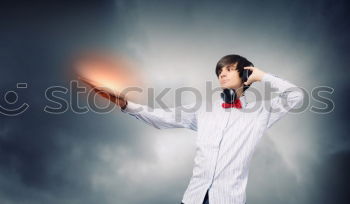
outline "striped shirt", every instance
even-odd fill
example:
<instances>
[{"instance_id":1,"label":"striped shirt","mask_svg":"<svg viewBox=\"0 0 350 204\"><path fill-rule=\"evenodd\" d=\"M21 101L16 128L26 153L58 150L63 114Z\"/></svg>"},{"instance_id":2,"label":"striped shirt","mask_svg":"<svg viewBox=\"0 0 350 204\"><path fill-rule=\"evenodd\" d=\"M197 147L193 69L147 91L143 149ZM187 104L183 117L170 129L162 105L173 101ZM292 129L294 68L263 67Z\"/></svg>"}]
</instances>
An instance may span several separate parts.
<instances>
[{"instance_id":1,"label":"striped shirt","mask_svg":"<svg viewBox=\"0 0 350 204\"><path fill-rule=\"evenodd\" d=\"M161 108L151 109L147 106L129 102L126 108L122 111L156 128L162 129L167 128L188 128L197 132L196 145L196 154L194 160L194 166L191 179L182 199L183 204L202 204L205 194L209 188L209 204L244 204L246 201L246 189L248 177L250 161L256 147L265 130L270 127L290 110L303 100L303 93L299 90L295 89L296 85L269 73L265 73L261 81L270 83L271 87L275 89L278 94L275 98L248 103L245 96L240 97L242 105L242 109L230 108L225 109L221 107L222 100L217 100L212 103L210 112L207 105L202 106L195 111L184 111L184 106L180 107L171 108L167 111ZM193 103L186 108L191 107Z\"/></svg>"}]
</instances>

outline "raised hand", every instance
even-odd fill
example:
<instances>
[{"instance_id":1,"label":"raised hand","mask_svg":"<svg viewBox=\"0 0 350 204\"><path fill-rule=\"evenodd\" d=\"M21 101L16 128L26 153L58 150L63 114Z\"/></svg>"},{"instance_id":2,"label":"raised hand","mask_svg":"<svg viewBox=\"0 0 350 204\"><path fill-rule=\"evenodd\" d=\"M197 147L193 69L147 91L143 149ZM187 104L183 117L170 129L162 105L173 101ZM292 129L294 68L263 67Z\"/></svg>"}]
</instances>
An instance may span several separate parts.
<instances>
[{"instance_id":1,"label":"raised hand","mask_svg":"<svg viewBox=\"0 0 350 204\"><path fill-rule=\"evenodd\" d=\"M249 85L257 81L261 81L261 80L263 77L265 73L266 72L264 72L258 68L256 67L244 67L244 69L248 69L252 71L252 74L251 74L246 82L244 82L245 85Z\"/></svg>"}]
</instances>

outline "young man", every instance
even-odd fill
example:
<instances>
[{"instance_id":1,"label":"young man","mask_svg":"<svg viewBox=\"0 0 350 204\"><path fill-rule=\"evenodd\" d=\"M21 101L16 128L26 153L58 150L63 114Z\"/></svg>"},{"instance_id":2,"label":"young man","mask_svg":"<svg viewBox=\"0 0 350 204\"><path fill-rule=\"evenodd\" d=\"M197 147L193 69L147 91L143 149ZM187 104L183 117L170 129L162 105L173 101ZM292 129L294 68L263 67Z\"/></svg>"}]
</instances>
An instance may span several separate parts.
<instances>
[{"instance_id":1,"label":"young man","mask_svg":"<svg viewBox=\"0 0 350 204\"><path fill-rule=\"evenodd\" d=\"M246 200L246 189L250 160L257 145L265 130L281 118L291 109L303 100L303 93L296 90L297 86L272 74L266 73L256 67L244 57L237 55L227 55L220 59L215 70L223 90L232 90L236 97L230 103L218 100L213 103L211 111L199 110L191 112L179 111L178 107L172 108L168 111L159 108L151 110L146 106L128 101L124 98L104 92L97 92L114 102L121 107L121 111L130 115L156 128L188 128L197 131L195 163L191 179L182 199L183 204L244 204ZM253 82L268 82L279 93L278 97L267 100L262 100L260 104L256 102L247 103L244 92ZM242 79L247 70L253 71L245 83ZM181 117L177 117L180 112Z\"/></svg>"}]
</instances>

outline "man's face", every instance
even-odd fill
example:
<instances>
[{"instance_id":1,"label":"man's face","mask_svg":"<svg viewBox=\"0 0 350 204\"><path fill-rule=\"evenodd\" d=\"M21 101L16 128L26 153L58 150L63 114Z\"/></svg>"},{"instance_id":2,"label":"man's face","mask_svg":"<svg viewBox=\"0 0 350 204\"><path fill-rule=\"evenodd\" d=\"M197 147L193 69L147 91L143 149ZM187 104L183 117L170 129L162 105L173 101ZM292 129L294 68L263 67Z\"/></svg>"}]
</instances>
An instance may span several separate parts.
<instances>
[{"instance_id":1,"label":"man's face","mask_svg":"<svg viewBox=\"0 0 350 204\"><path fill-rule=\"evenodd\" d=\"M236 69L237 63L229 65L228 65L222 68L221 71L220 73L219 71L219 81L222 88L230 88L237 89L241 87L242 85L242 80L239 76L239 72Z\"/></svg>"}]
</instances>

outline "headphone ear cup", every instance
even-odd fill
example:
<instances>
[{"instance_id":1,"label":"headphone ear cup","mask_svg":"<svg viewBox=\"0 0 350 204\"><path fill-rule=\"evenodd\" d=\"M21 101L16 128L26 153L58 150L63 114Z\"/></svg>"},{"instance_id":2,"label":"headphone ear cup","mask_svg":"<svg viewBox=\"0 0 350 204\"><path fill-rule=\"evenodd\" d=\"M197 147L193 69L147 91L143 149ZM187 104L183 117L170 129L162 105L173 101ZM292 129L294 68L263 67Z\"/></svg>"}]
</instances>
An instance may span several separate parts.
<instances>
[{"instance_id":1,"label":"headphone ear cup","mask_svg":"<svg viewBox=\"0 0 350 204\"><path fill-rule=\"evenodd\" d=\"M222 100L226 102L225 99L225 95L223 91L220 95L222 99Z\"/></svg>"},{"instance_id":2,"label":"headphone ear cup","mask_svg":"<svg viewBox=\"0 0 350 204\"><path fill-rule=\"evenodd\" d=\"M226 88L226 90L225 88L221 94L220 94L222 99L227 103L232 103L236 98L236 93L234 89L230 89Z\"/></svg>"},{"instance_id":3,"label":"headphone ear cup","mask_svg":"<svg viewBox=\"0 0 350 204\"><path fill-rule=\"evenodd\" d=\"M252 74L252 71L247 69L245 70L244 71L242 79L244 83L245 82L246 82L251 74Z\"/></svg>"},{"instance_id":4,"label":"headphone ear cup","mask_svg":"<svg viewBox=\"0 0 350 204\"><path fill-rule=\"evenodd\" d=\"M243 74L243 79L242 77L243 82L249 81L248 80L249 76L253 73L251 72L253 71L246 69ZM249 85L243 85L243 92L251 86Z\"/></svg>"}]
</instances>

